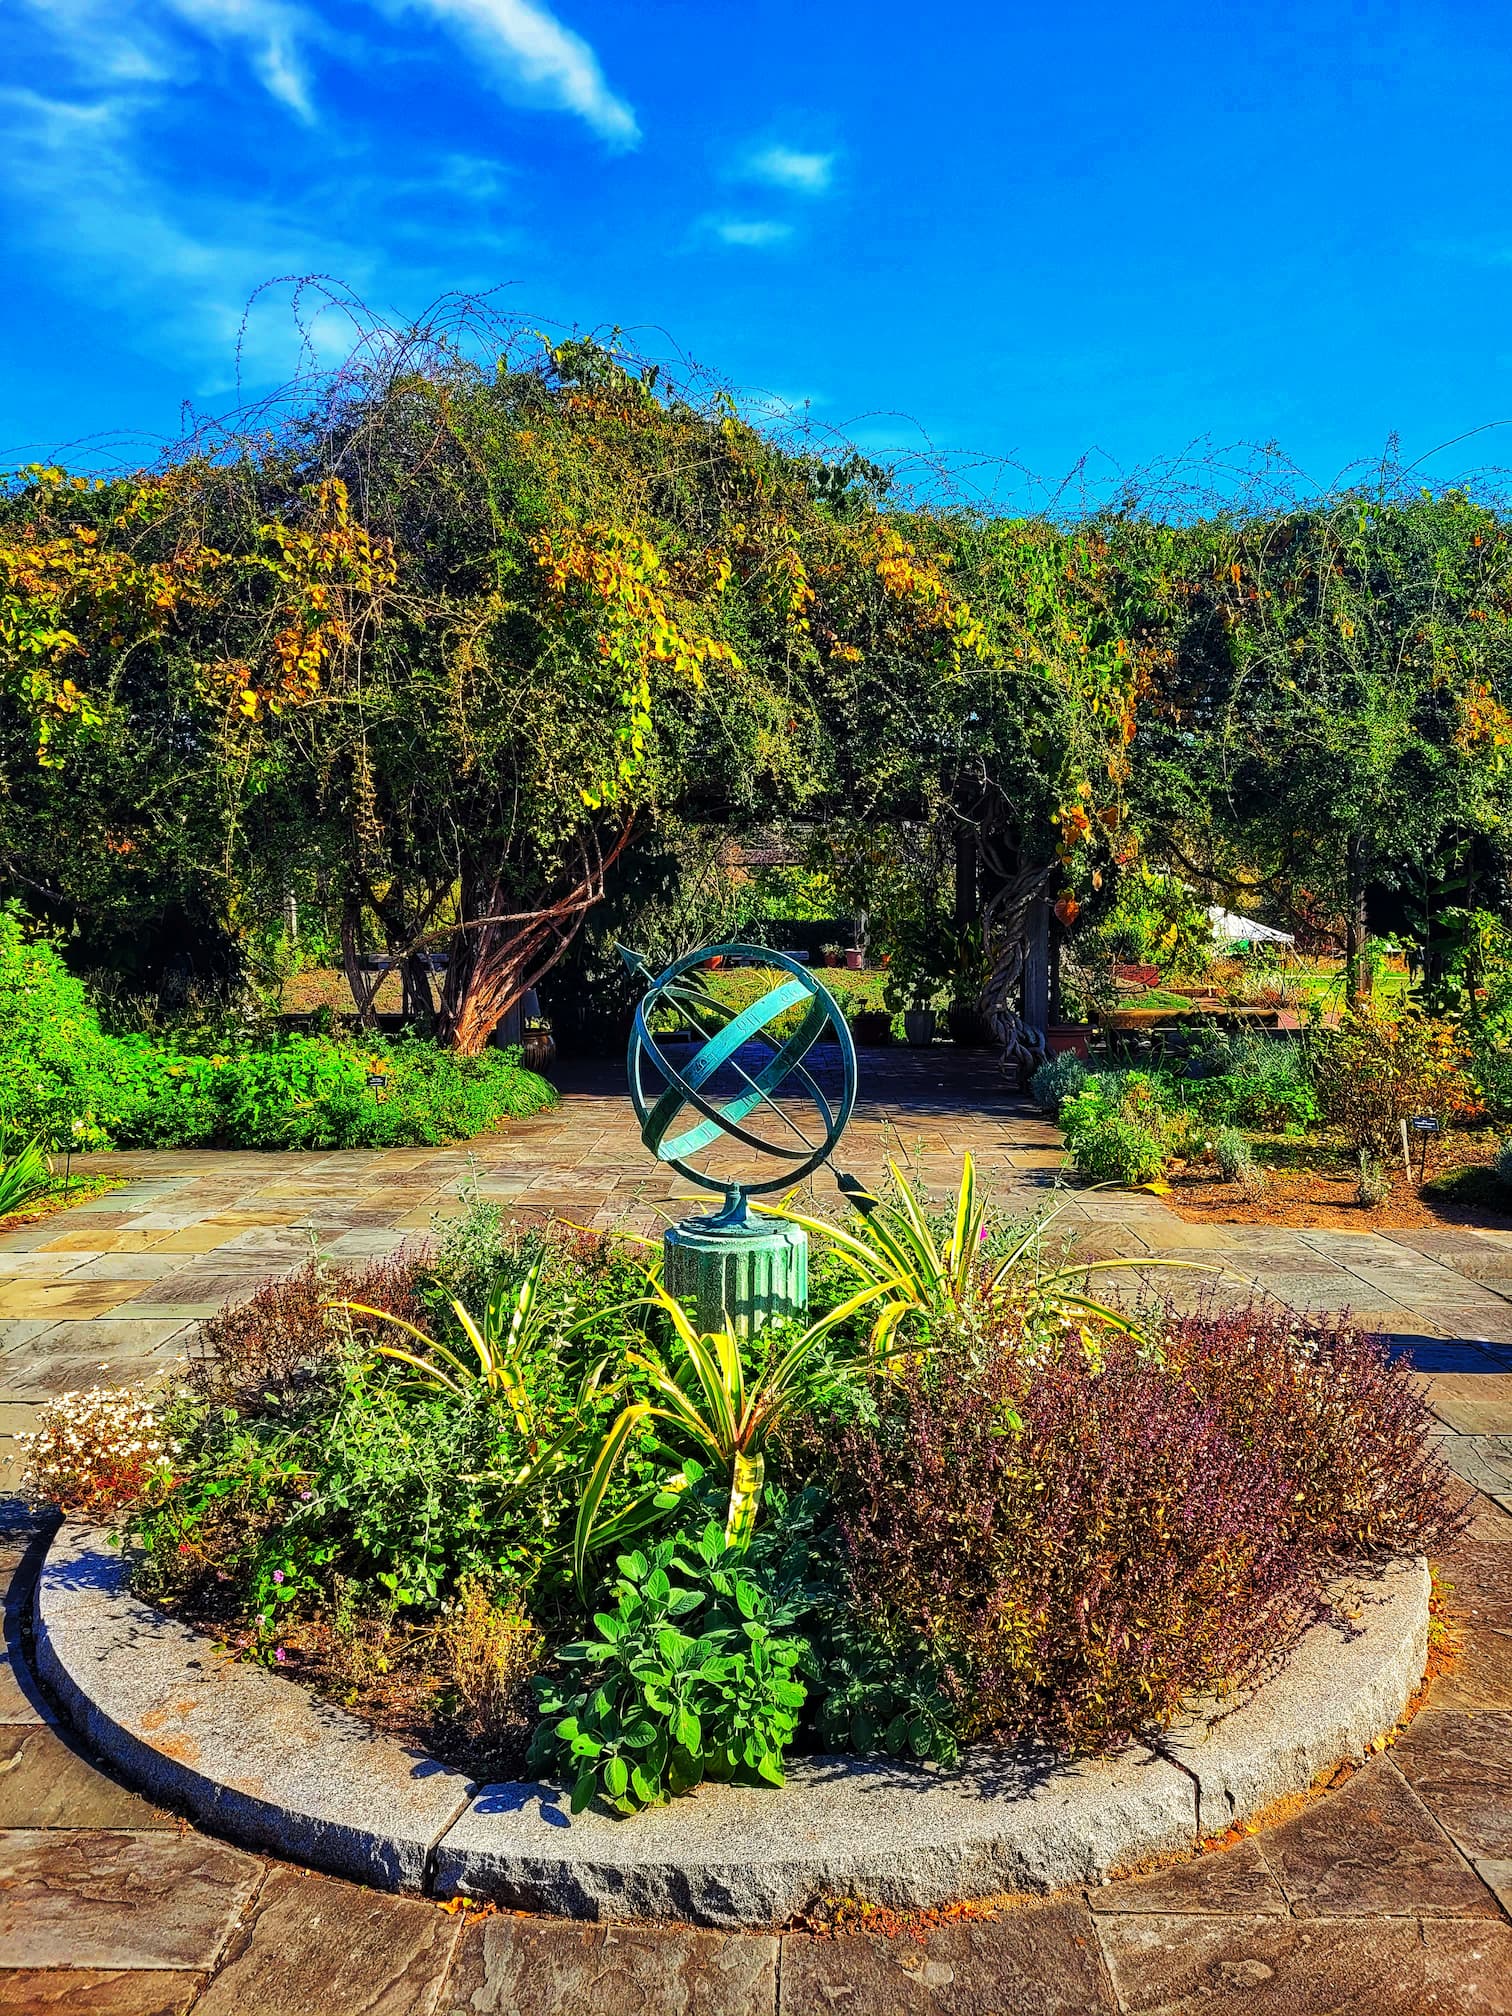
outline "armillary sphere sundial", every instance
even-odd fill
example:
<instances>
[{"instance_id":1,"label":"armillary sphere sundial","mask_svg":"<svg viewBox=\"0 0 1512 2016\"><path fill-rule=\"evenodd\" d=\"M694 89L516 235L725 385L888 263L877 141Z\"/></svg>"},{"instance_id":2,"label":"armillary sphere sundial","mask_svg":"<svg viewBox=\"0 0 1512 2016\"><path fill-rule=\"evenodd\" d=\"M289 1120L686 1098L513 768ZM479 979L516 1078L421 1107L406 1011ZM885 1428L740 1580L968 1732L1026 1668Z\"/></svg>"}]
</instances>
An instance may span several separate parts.
<instances>
[{"instance_id":1,"label":"armillary sphere sundial","mask_svg":"<svg viewBox=\"0 0 1512 2016\"><path fill-rule=\"evenodd\" d=\"M721 1209L671 1226L664 1236L664 1280L669 1293L694 1300L700 1328L748 1333L770 1315L800 1313L807 1305L807 1238L801 1227L783 1220L750 1216L748 1197L790 1187L830 1161L854 1106L857 1078L856 1051L843 1013L831 994L797 960L764 947L739 942L699 947L653 976L642 956L621 945L627 967L648 984L636 1011L628 1051L629 1090L645 1144L656 1157L702 1188L725 1193ZM755 965L778 976L774 985L748 1006L736 1010L706 986L702 970L715 960L729 966ZM757 1159L757 1174L747 1178L718 1173L695 1159L713 1149L746 1151ZM814 1046L829 1035L825 1053L838 1062L839 1090L829 1090L816 1073ZM867 1195L854 1177L835 1171L841 1190L857 1198ZM778 1036L772 1025L798 1011L789 1032ZM833 1082L833 1061L823 1075Z\"/></svg>"}]
</instances>

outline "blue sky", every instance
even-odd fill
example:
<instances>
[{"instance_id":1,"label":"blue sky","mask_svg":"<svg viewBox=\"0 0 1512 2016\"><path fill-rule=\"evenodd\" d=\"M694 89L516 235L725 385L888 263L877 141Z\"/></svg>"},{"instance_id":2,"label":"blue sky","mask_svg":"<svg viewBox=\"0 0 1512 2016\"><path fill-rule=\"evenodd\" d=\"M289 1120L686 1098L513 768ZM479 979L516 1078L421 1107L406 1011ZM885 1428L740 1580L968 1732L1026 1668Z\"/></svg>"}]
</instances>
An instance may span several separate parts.
<instances>
[{"instance_id":1,"label":"blue sky","mask_svg":"<svg viewBox=\"0 0 1512 2016\"><path fill-rule=\"evenodd\" d=\"M1054 483L1087 456L1096 482L1211 442L1277 441L1309 480L1324 484L1398 434L1407 460L1512 411L1512 179L1508 176L1512 14L1483 0L1273 0L1251 7L1182 0L1052 7L960 0L950 9L857 0L635 0L41 0L5 0L0 72L0 456L144 452L177 432L185 400L212 412L236 397L239 327L253 290L282 274L332 274L378 311L408 318L446 290L503 286L498 305L551 328L621 324L649 349L681 351L879 453L938 450L964 481L1020 496L1018 466ZM288 286L261 294L240 341L241 384L252 392L283 380L296 358ZM1424 464L1437 477L1512 458L1512 429L1496 429ZM334 356L341 327L326 316L315 337Z\"/></svg>"}]
</instances>

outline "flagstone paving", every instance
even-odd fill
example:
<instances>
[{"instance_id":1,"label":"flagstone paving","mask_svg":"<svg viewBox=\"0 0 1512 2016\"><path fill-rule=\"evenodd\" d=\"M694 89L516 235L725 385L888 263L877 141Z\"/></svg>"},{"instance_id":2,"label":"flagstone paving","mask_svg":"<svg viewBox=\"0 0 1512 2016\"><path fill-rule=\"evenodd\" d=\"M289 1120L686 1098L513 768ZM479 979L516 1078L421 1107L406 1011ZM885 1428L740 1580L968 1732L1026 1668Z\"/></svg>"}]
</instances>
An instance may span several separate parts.
<instances>
[{"instance_id":1,"label":"flagstone paving","mask_svg":"<svg viewBox=\"0 0 1512 2016\"><path fill-rule=\"evenodd\" d=\"M1474 1526L1441 1565L1465 1649L1402 1739L1328 1798L1272 1830L1174 1869L892 1937L752 1934L571 1924L499 1913L463 1921L425 1900L385 1896L294 1869L211 1838L114 1781L60 1723L27 1667L27 1597L46 1529L14 1499L0 1498L0 1581L9 1585L0 1668L0 2011L90 2012L90 2016L451 2015L455 2014L771 2016L1127 2012L1127 2016L1312 2016L1312 2011L1512 2013L1512 1234L1469 1228L1352 1233L1184 1224L1154 1196L1054 1190L1061 1159L1056 1130L1000 1085L987 1058L944 1050L862 1054L863 1097L837 1160L871 1182L893 1156L943 1195L968 1147L987 1181L1027 1209L1050 1202L1082 1256L1148 1258L1152 1267L1122 1278L1181 1301L1273 1295L1298 1308L1345 1309L1393 1338L1424 1381L1451 1466L1482 1495ZM387 1253L458 1211L464 1184L518 1212L647 1230L689 1208L690 1186L646 1158L614 1071L569 1074L562 1107L465 1147L319 1155L143 1153L107 1158L127 1187L0 1239L0 1493L14 1489L21 1465L14 1440L44 1400L70 1387L148 1377L187 1352L196 1321L320 1250L336 1262ZM1171 1258L1222 1271L1163 1272Z\"/></svg>"}]
</instances>

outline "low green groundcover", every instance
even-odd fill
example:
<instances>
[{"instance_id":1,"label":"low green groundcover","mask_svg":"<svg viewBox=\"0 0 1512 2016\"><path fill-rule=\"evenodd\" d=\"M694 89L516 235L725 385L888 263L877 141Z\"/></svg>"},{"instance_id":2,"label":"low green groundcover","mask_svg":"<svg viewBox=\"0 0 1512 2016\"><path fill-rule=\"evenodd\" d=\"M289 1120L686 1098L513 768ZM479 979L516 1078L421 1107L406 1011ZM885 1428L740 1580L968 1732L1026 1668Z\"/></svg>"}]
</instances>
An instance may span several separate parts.
<instances>
[{"instance_id":1,"label":"low green groundcover","mask_svg":"<svg viewBox=\"0 0 1512 2016\"><path fill-rule=\"evenodd\" d=\"M811 1323L773 1326L752 1342L700 1338L646 1273L646 1244L571 1231L519 1232L477 1200L435 1245L348 1277L311 1265L208 1323L190 1376L166 1393L68 1395L45 1412L30 1449L32 1490L122 1533L139 1593L483 1777L542 1773L625 1814L717 1776L778 1785L795 1748L954 1760L966 1742L1038 1741L1057 1753L1105 1753L1166 1722L1194 1697L1260 1673L1324 1611L1332 1578L1438 1545L1457 1523L1425 1404L1378 1344L1337 1321L1259 1309L1123 1309L1047 1226L1000 1221L967 1164L955 1209L938 1220L898 1175L877 1211L828 1232L815 1220Z\"/></svg>"},{"instance_id":2,"label":"low green groundcover","mask_svg":"<svg viewBox=\"0 0 1512 2016\"><path fill-rule=\"evenodd\" d=\"M555 1094L546 1081L521 1066L517 1052L494 1050L463 1057L420 1038L344 1040L314 1035L258 1035L220 1030L166 1038L105 1032L84 986L65 966L50 940L28 935L15 911L0 905L0 1145L37 1141L45 1149L226 1146L259 1149L326 1149L436 1143L474 1135L554 1102Z\"/></svg>"},{"instance_id":3,"label":"low green groundcover","mask_svg":"<svg viewBox=\"0 0 1512 2016\"><path fill-rule=\"evenodd\" d=\"M1403 1122L1427 1113L1443 1128L1498 1126L1511 1117L1495 1049L1470 1025L1428 1016L1411 1003L1387 1010L1374 1003L1355 1007L1335 1025L1312 1025L1290 1035L1231 1034L1209 1024L1186 1031L1146 1067L1091 1069L1069 1054L1051 1058L1033 1076L1034 1098L1058 1121L1078 1173L1097 1183L1146 1184L1162 1178L1170 1161L1216 1160L1226 1179L1260 1181L1252 1155L1255 1137L1286 1136L1345 1159L1360 1169L1362 1186L1383 1182L1382 1167L1398 1154ZM1467 1175L1465 1202L1477 1183Z\"/></svg>"},{"instance_id":4,"label":"low green groundcover","mask_svg":"<svg viewBox=\"0 0 1512 2016\"><path fill-rule=\"evenodd\" d=\"M1423 1194L1439 1202L1491 1210L1512 1216L1512 1173L1504 1177L1496 1166L1474 1165L1454 1169L1427 1180L1422 1187Z\"/></svg>"},{"instance_id":5,"label":"low green groundcover","mask_svg":"<svg viewBox=\"0 0 1512 2016\"><path fill-rule=\"evenodd\" d=\"M420 1037L350 1042L319 1036L290 1035L252 1047L203 1054L170 1049L141 1036L116 1039L103 1121L117 1145L320 1149L436 1143L475 1135L553 1103L556 1095L545 1080L520 1065L518 1051L489 1050L477 1056L461 1056Z\"/></svg>"}]
</instances>

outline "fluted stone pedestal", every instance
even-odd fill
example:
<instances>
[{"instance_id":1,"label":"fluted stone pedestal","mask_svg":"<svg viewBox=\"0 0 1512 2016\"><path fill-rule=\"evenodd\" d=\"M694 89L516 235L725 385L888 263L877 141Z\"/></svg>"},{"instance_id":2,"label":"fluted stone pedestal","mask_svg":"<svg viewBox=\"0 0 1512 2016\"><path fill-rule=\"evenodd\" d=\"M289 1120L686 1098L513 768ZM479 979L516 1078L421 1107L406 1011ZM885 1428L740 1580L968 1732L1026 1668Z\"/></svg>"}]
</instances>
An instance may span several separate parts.
<instances>
[{"instance_id":1,"label":"fluted stone pedestal","mask_svg":"<svg viewBox=\"0 0 1512 2016\"><path fill-rule=\"evenodd\" d=\"M669 1294L693 1306L693 1319L702 1334L728 1329L747 1337L772 1316L803 1317L807 1307L807 1236L801 1227L781 1220L721 1217L691 1218L669 1228L664 1235L664 1283Z\"/></svg>"}]
</instances>

